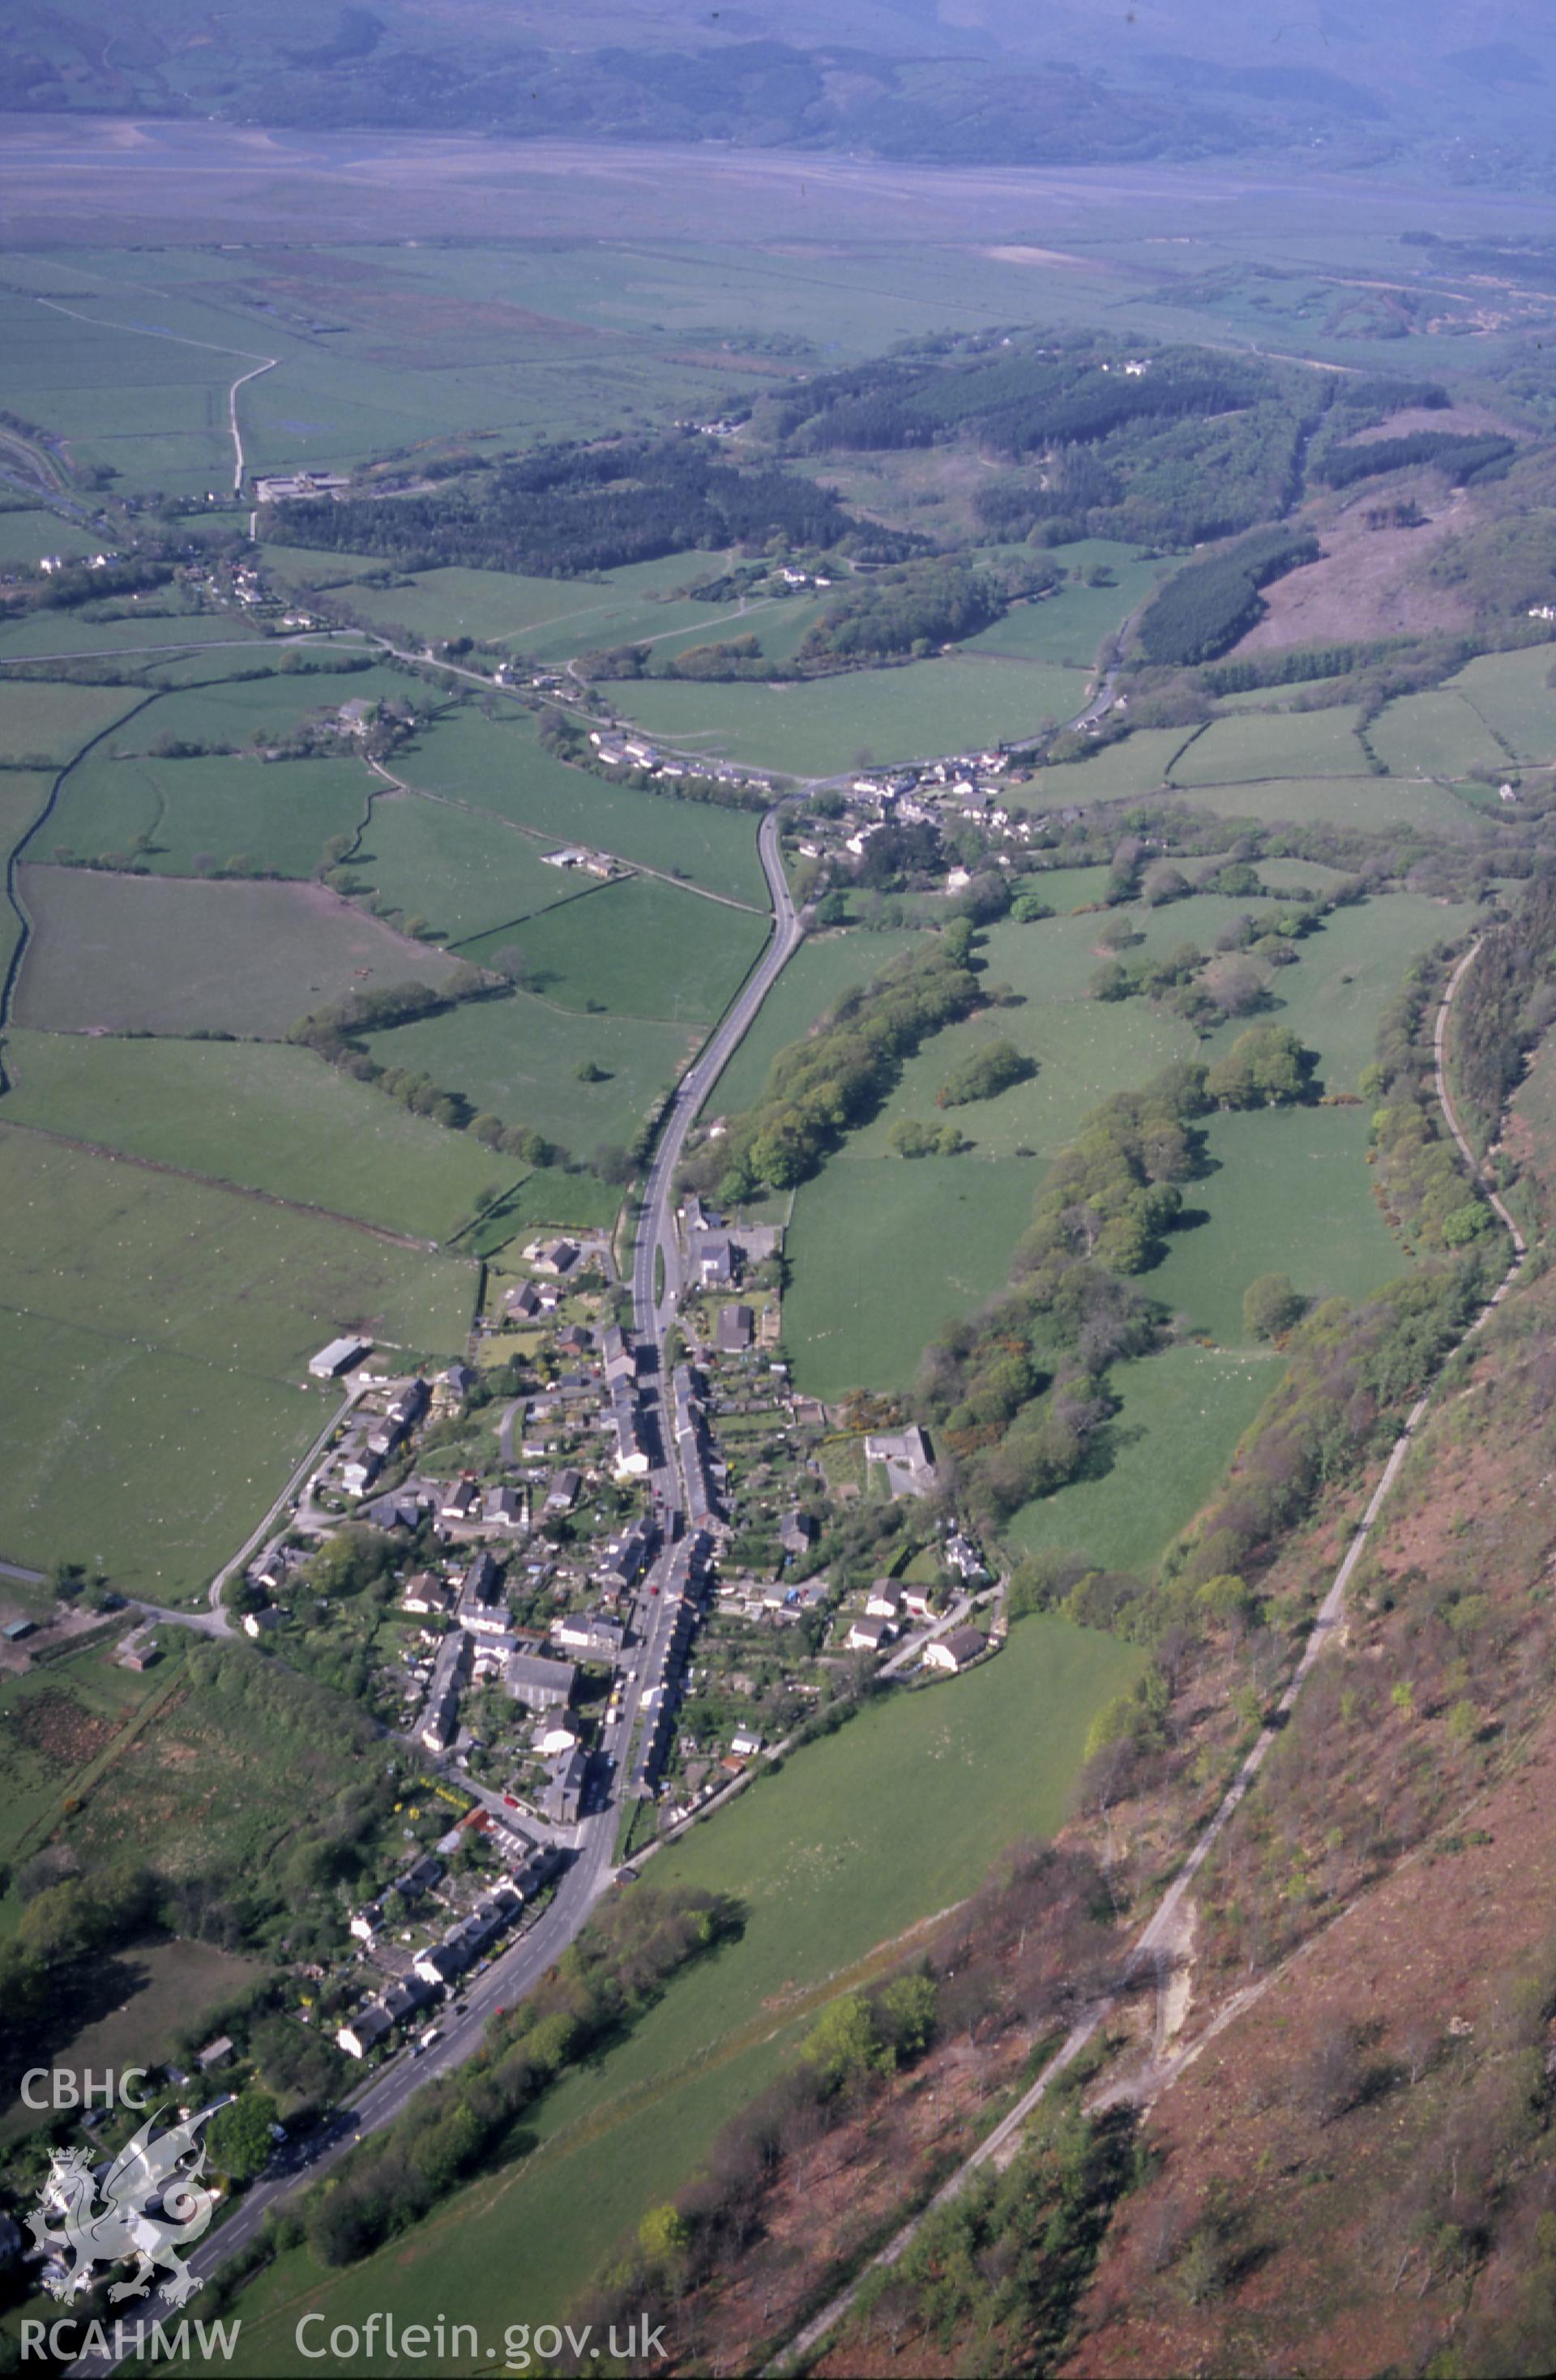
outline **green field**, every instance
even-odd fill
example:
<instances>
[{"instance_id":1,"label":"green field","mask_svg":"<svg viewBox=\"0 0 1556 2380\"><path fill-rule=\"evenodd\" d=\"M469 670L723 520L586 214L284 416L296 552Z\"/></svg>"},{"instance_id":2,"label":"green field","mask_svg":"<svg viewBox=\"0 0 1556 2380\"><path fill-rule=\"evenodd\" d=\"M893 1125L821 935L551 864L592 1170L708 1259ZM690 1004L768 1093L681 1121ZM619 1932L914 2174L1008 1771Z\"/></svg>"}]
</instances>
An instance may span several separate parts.
<instances>
[{"instance_id":1,"label":"green field","mask_svg":"<svg viewBox=\"0 0 1556 2380\"><path fill-rule=\"evenodd\" d=\"M726 569L727 555L685 552L588 578L545 578L496 571L449 567L397 576L398 583L386 587L359 584L359 573L384 567L378 558L290 548L271 543L263 551L279 576L302 589L318 588L382 631L404 628L432 643L468 634L482 643L502 644L541 661L565 661L585 652L681 631L711 634L715 623L732 615L734 606L677 600L670 591Z\"/></svg>"},{"instance_id":2,"label":"green field","mask_svg":"<svg viewBox=\"0 0 1556 2380\"><path fill-rule=\"evenodd\" d=\"M772 1062L784 1049L803 1037L846 990L865 985L898 953L922 939L912 931L833 931L808 938L790 960L719 1080L710 1105L717 1111L735 1112L755 1103L761 1094Z\"/></svg>"},{"instance_id":3,"label":"green field","mask_svg":"<svg viewBox=\"0 0 1556 2380\"><path fill-rule=\"evenodd\" d=\"M521 832L504 820L421 797L394 795L380 784L369 827L347 866L352 880L371 886L390 906L407 917L424 917L442 939L464 942L576 895L581 888L577 876L544 863L546 843Z\"/></svg>"},{"instance_id":4,"label":"green field","mask_svg":"<svg viewBox=\"0 0 1556 2380\"><path fill-rule=\"evenodd\" d=\"M102 541L89 530L54 512L43 508L6 507L0 510L0 565L35 565L43 556L55 553L73 560L99 550Z\"/></svg>"},{"instance_id":5,"label":"green field","mask_svg":"<svg viewBox=\"0 0 1556 2380\"><path fill-rule=\"evenodd\" d=\"M468 707L440 721L396 765L396 771L414 786L480 808L562 841L578 843L691 880L711 890L766 908L766 890L756 845L757 820L750 814L622 788L556 760L540 746L531 722L522 713L504 713L491 721Z\"/></svg>"},{"instance_id":6,"label":"green field","mask_svg":"<svg viewBox=\"0 0 1556 2380\"><path fill-rule=\"evenodd\" d=\"M29 1706L62 1692L92 1722L91 1743L105 1746L108 1729L116 1732L133 1722L177 1675L177 1655L188 1638L175 1635L166 1646L166 1659L154 1673L137 1673L118 1667L104 1657L103 1640L26 1670L0 1671L0 1861L12 1879L18 1864L52 1830L65 1795L103 1754L90 1744L80 1747L81 1757L37 1742L25 1722ZM0 1580L0 1605L7 1620L22 1611L41 1621L54 1618L57 1603L52 1589L23 1590L12 1580ZM12 1883L0 1896L0 1935L12 1933L20 1912L20 1897ZM18 2107L10 2111L12 2119L25 2112ZM6 2117L0 2117L0 2135L6 2131Z\"/></svg>"},{"instance_id":7,"label":"green field","mask_svg":"<svg viewBox=\"0 0 1556 2380\"><path fill-rule=\"evenodd\" d=\"M1023 796L1029 807L1083 807L1098 801L1137 798L1165 787L1173 763L1189 740L1190 729L1140 729L1083 760L1042 768L1032 791Z\"/></svg>"},{"instance_id":8,"label":"green field","mask_svg":"<svg viewBox=\"0 0 1556 2380\"><path fill-rule=\"evenodd\" d=\"M1548 644L1523 650L1483 656L1471 662L1449 686L1471 704L1493 735L1500 737L1521 760L1539 762L1556 759L1556 695L1551 691L1550 674L1556 659L1556 649Z\"/></svg>"},{"instance_id":9,"label":"green field","mask_svg":"<svg viewBox=\"0 0 1556 2380\"><path fill-rule=\"evenodd\" d=\"M137 688L87 686L43 680L23 679L6 673L0 676L0 755L14 764L62 767L85 744L103 733L144 699Z\"/></svg>"},{"instance_id":10,"label":"green field","mask_svg":"<svg viewBox=\"0 0 1556 2380\"><path fill-rule=\"evenodd\" d=\"M55 781L53 772L9 770L0 771L0 870L6 859L35 825L48 802ZM4 982L21 932L20 921L10 901L0 889L0 983Z\"/></svg>"},{"instance_id":11,"label":"green field","mask_svg":"<svg viewBox=\"0 0 1556 2380\"><path fill-rule=\"evenodd\" d=\"M899 1390L909 1386L925 1346L944 1324L976 1307L1000 1285L1042 1177L1039 1165L1021 1159L855 1158L833 1158L817 1179L799 1189L784 1246L794 1275L784 1305L784 1334L800 1391L831 1400L855 1388Z\"/></svg>"},{"instance_id":12,"label":"green field","mask_svg":"<svg viewBox=\"0 0 1556 2380\"><path fill-rule=\"evenodd\" d=\"M360 1230L66 1148L0 1125L0 1211L6 1213L13 1302L0 1310L0 1363L11 1385L6 1463L0 1474L0 1545L6 1558L41 1566L60 1556L101 1566L117 1585L158 1597L188 1595L243 1540L321 1426L330 1405L300 1383L309 1354L339 1329L354 1328L387 1343L447 1355L463 1348L477 1280L470 1266L391 1245Z\"/></svg>"},{"instance_id":13,"label":"green field","mask_svg":"<svg viewBox=\"0 0 1556 2380\"><path fill-rule=\"evenodd\" d=\"M678 1979L621 2045L546 2097L533 2125L541 2145L529 2160L476 2184L383 2255L338 2276L322 2276L302 2251L285 2255L242 2299L243 2339L233 2370L283 2374L308 2368L294 2349L295 2322L305 2309L353 2323L389 2293L402 2321L447 2307L495 2334L505 2321L558 2318L625 2229L687 2178L719 2122L760 2088L824 1998L877 1944L963 1899L1001 1848L1015 1839L1050 1833L1059 1823L1092 1714L1137 1674L1140 1656L1113 1639L1046 1618L1020 1622L999 1659L963 1681L881 1705L800 1756L645 1869L645 1880L733 1891L747 1909L742 1937Z\"/></svg>"},{"instance_id":14,"label":"green field","mask_svg":"<svg viewBox=\"0 0 1556 2380\"><path fill-rule=\"evenodd\" d=\"M1173 783L1190 788L1249 784L1264 781L1356 776L1366 770L1367 762L1348 709L1322 709L1310 711L1242 714L1216 720L1188 746L1170 773Z\"/></svg>"},{"instance_id":15,"label":"green field","mask_svg":"<svg viewBox=\"0 0 1556 2380\"><path fill-rule=\"evenodd\" d=\"M69 773L44 841L48 855L64 848L80 859L128 854L144 836L144 858L153 873L184 877L204 874L243 855L253 867L288 878L308 878L323 864L323 844L332 838L357 833L373 782L355 759L301 759L265 765L257 759L221 757L167 759L149 756L114 759L94 755Z\"/></svg>"},{"instance_id":16,"label":"green field","mask_svg":"<svg viewBox=\"0 0 1556 2380\"><path fill-rule=\"evenodd\" d=\"M494 1156L469 1136L422 1119L302 1049L265 1043L217 1043L19 1032L9 1035L6 1056L15 1085L0 1105L0 1117L242 1187L253 1188L420 1237L444 1240L521 1170L512 1160Z\"/></svg>"},{"instance_id":17,"label":"green field","mask_svg":"<svg viewBox=\"0 0 1556 2380\"><path fill-rule=\"evenodd\" d=\"M225 671L242 659L252 659L261 642L260 630L229 613L194 613L164 589L140 599L61 611L43 609L0 623L0 661L14 662L53 657L67 659L89 654L144 656L162 673L177 671L179 654L209 647L247 649L242 655L219 650L213 657ZM8 683L12 674L7 668L3 678Z\"/></svg>"},{"instance_id":18,"label":"green field","mask_svg":"<svg viewBox=\"0 0 1556 2380\"><path fill-rule=\"evenodd\" d=\"M1472 905L1450 903L1417 894L1396 892L1331 912L1319 929L1298 943L1299 964L1278 971L1271 981L1272 1020L1289 1026L1319 1057L1319 1087L1331 1092L1355 1091L1362 1071L1374 1059L1379 1017L1416 957L1438 943L1453 941L1464 933L1476 914ZM1217 1056L1243 1026L1234 1021L1218 1028L1204 1049L1206 1057ZM1158 915L1168 921L1181 915L1185 905L1173 905Z\"/></svg>"},{"instance_id":19,"label":"green field","mask_svg":"<svg viewBox=\"0 0 1556 2380\"><path fill-rule=\"evenodd\" d=\"M1302 1108L1210 1117L1206 1124L1206 1151L1213 1172L1185 1186L1185 1205L1206 1221L1171 1235L1166 1258L1143 1281L1148 1291L1229 1349L1254 1346L1242 1322L1241 1300L1248 1282L1263 1273L1282 1272L1315 1303L1333 1294L1360 1300L1406 1269L1401 1249L1369 1193L1372 1178L1365 1161L1370 1129L1366 1107L1340 1109Z\"/></svg>"},{"instance_id":20,"label":"green field","mask_svg":"<svg viewBox=\"0 0 1556 2380\"><path fill-rule=\"evenodd\" d=\"M802 776L829 776L848 771L865 750L878 762L904 761L1029 735L1047 720L1065 720L1082 708L1086 681L1076 673L1052 664L955 654L892 668L861 670L806 684L779 685L634 681L614 689L622 710L655 736L699 753L752 762Z\"/></svg>"},{"instance_id":21,"label":"green field","mask_svg":"<svg viewBox=\"0 0 1556 2380\"><path fill-rule=\"evenodd\" d=\"M371 1052L382 1064L411 1066L505 1120L539 1130L577 1154L587 1158L601 1142L628 1143L654 1100L668 1090L699 1036L682 1025L603 1014L587 1015L521 992L510 1000L481 1002L371 1037ZM577 1081L575 1069L587 1061L599 1066L608 1079L588 1085Z\"/></svg>"},{"instance_id":22,"label":"green field","mask_svg":"<svg viewBox=\"0 0 1556 2380\"><path fill-rule=\"evenodd\" d=\"M1135 608L1145 601L1163 572L1163 564L1138 558L1129 547L1100 540L1053 550L1052 559L1067 566L1072 574L1056 595L1013 607L1003 619L968 640L962 650L1090 668L1101 643ZM1083 572L1104 565L1112 573L1113 585L1095 587L1085 585Z\"/></svg>"},{"instance_id":23,"label":"green field","mask_svg":"<svg viewBox=\"0 0 1556 2380\"><path fill-rule=\"evenodd\" d=\"M1434 783L1370 775L1273 780L1180 788L1188 805L1232 820L1246 819L1278 825L1331 822L1379 835L1411 826L1462 838L1472 831L1474 808L1448 790Z\"/></svg>"},{"instance_id":24,"label":"green field","mask_svg":"<svg viewBox=\"0 0 1556 2380\"><path fill-rule=\"evenodd\" d=\"M747 910L705 898L654 878L636 877L612 882L519 924L511 935L503 929L464 946L461 954L480 961L510 941L534 972L529 980L556 1006L674 1022L711 1022L722 1012L764 946L770 931L766 921Z\"/></svg>"},{"instance_id":25,"label":"green field","mask_svg":"<svg viewBox=\"0 0 1556 2380\"><path fill-rule=\"evenodd\" d=\"M1074 1550L1106 1567L1148 1571L1213 1491L1238 1440L1282 1375L1279 1357L1226 1353L1188 1344L1114 1367L1111 1379L1122 1410L1101 1435L1101 1461L1096 1473L1026 1507L1007 1526L1007 1536L1021 1551ZM1149 1291L1158 1276L1146 1276L1141 1285Z\"/></svg>"},{"instance_id":26,"label":"green field","mask_svg":"<svg viewBox=\"0 0 1556 2380\"><path fill-rule=\"evenodd\" d=\"M1458 779L1477 769L1504 770L1510 758L1488 729L1478 713L1460 693L1441 689L1407 697L1388 706L1368 730L1368 741L1392 775Z\"/></svg>"},{"instance_id":27,"label":"green field","mask_svg":"<svg viewBox=\"0 0 1556 2380\"><path fill-rule=\"evenodd\" d=\"M29 867L19 871L21 897L35 928L20 973L15 1016L22 1024L54 1031L146 1031L179 1035L204 1028L255 1038L281 1038L299 1016L352 990L419 980L436 987L457 964L441 952L411 941L321 886L132 877L69 868Z\"/></svg>"},{"instance_id":28,"label":"green field","mask_svg":"<svg viewBox=\"0 0 1556 2380\"><path fill-rule=\"evenodd\" d=\"M354 670L334 664L326 652L311 656L324 666L290 665L265 654L266 675L223 678L164 694L113 740L115 750L129 754L147 754L164 736L214 752L282 739L307 719L328 724L345 702L401 698L423 690L417 682L383 666ZM349 755L354 745L343 736L341 748Z\"/></svg>"}]
</instances>

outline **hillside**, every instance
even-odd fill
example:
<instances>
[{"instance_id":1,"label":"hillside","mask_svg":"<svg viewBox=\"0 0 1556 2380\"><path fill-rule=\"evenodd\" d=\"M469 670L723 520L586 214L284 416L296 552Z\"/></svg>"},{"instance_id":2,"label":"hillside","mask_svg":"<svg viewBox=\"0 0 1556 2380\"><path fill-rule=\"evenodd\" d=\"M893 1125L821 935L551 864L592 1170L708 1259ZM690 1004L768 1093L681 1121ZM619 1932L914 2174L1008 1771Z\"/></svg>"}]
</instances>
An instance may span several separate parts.
<instances>
[{"instance_id":1,"label":"hillside","mask_svg":"<svg viewBox=\"0 0 1556 2380\"><path fill-rule=\"evenodd\" d=\"M1534 0L1490 7L1473 0L1377 0L1360 24L1349 12L1318 6L1276 28L1228 0L1161 0L1124 12L1101 0L1071 0L1037 11L1010 0L951 8L929 0L845 0L842 6L705 8L689 0L589 0L561 19L528 0L387 0L318 9L308 0L282 0L262 14L194 12L184 0L149 0L128 30L107 0L80 0L68 15L23 0L0 39L0 104L12 109L171 113L309 127L371 125L527 136L540 133L830 149L897 160L1058 164L1277 153L1360 167L1428 158L1456 181L1545 188L1556 164L1549 120L1556 35Z\"/></svg>"}]
</instances>

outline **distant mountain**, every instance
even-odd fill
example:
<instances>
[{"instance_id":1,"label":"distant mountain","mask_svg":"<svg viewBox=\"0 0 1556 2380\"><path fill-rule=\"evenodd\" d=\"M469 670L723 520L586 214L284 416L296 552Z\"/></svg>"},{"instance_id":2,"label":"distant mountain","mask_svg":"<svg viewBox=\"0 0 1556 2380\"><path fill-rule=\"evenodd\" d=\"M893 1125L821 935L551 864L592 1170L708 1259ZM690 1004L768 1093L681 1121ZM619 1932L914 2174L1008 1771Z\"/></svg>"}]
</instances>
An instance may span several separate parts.
<instances>
[{"instance_id":1,"label":"distant mountain","mask_svg":"<svg viewBox=\"0 0 1556 2380\"><path fill-rule=\"evenodd\" d=\"M1241 0L268 0L265 8L192 11L187 0L12 1L0 26L0 109L206 115L301 128L354 127L839 150L895 160L1051 164L1277 154L1348 169L1418 159L1455 181L1556 188L1556 12L1543 0L1282 0L1263 11Z\"/></svg>"}]
</instances>

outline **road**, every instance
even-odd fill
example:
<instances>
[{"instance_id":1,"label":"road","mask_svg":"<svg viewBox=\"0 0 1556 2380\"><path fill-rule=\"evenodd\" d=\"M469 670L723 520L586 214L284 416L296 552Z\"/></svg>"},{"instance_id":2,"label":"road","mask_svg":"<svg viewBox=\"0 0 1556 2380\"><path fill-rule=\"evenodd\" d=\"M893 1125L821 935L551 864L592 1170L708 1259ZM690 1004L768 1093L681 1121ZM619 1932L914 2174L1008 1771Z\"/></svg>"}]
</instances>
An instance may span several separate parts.
<instances>
[{"instance_id":1,"label":"road","mask_svg":"<svg viewBox=\"0 0 1556 2380\"><path fill-rule=\"evenodd\" d=\"M663 1349L664 1336L675 1318L682 1281L675 1225L674 1181L689 1129L775 981L803 940L804 928L789 892L778 843L779 811L766 814L759 836L759 852L772 900L774 929L767 948L703 1051L683 1077L672 1100L643 1190L632 1277L634 1327L640 1342ZM663 1259L662 1293L655 1297L656 1256Z\"/></svg>"},{"instance_id":2,"label":"road","mask_svg":"<svg viewBox=\"0 0 1556 2380\"><path fill-rule=\"evenodd\" d=\"M808 2359L851 2310L869 2274L899 2259L928 2219L955 2198L984 2167L1003 2165L1014 2154L1021 2130L1057 2078L1074 2063L1117 2006L1124 1987L1147 1965L1155 1965L1159 1979L1176 1963L1185 1939L1188 1899L1196 1878L1259 1773L1286 1722L1307 1677L1342 1626L1347 1586L1432 1400L1429 1386L1410 1411L1318 1612L1300 1659L1279 1703L1159 1906L1127 1954L1121 1986L1088 2010L1019 2100L919 2213L899 2230L865 2269L782 2350L768 2370L785 2373ZM1455 965L1440 1003L1434 1032L1436 1088L1446 1120L1467 1167L1511 1235L1513 1261L1465 1334L1465 1342L1479 1331L1513 1286L1527 1259L1527 1247L1521 1229L1486 1178L1457 1117L1446 1083L1446 1035L1453 1001L1482 944L1477 940Z\"/></svg>"}]
</instances>

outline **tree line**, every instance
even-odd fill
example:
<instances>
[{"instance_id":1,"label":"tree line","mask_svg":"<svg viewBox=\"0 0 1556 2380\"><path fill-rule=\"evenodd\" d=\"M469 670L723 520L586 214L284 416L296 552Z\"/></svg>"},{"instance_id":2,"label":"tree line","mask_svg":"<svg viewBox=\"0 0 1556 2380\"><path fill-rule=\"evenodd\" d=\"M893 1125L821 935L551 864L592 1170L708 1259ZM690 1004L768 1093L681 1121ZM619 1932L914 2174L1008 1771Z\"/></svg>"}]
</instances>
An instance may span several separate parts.
<instances>
[{"instance_id":1,"label":"tree line","mask_svg":"<svg viewBox=\"0 0 1556 2380\"><path fill-rule=\"evenodd\" d=\"M776 537L796 546L839 547L884 560L922 549L923 540L854 517L833 493L777 465L735 466L715 459L704 440L688 434L660 440L627 440L597 446L556 446L452 480L426 492L289 503L285 513L286 534L312 546L386 554L407 571L453 565L566 577L687 551L740 545L760 550ZM273 512L263 516L273 535L281 527Z\"/></svg>"}]
</instances>

